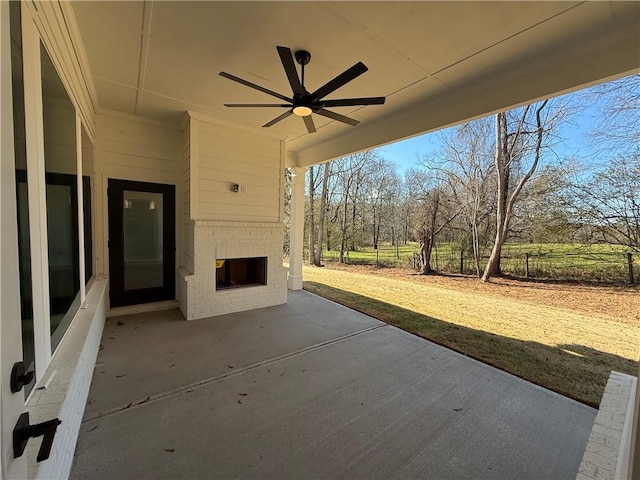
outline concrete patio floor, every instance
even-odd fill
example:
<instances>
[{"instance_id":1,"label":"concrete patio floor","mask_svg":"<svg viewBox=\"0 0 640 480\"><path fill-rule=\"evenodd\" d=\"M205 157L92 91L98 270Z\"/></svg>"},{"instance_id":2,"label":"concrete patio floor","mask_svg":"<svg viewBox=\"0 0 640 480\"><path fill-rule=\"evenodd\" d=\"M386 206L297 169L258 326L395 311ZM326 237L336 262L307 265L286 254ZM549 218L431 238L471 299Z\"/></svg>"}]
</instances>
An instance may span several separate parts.
<instances>
[{"instance_id":1,"label":"concrete patio floor","mask_svg":"<svg viewBox=\"0 0 640 480\"><path fill-rule=\"evenodd\" d=\"M342 478L346 479L401 478L575 478L595 416L596 410L309 293L291 291L286 305L188 322L175 310L119 317L107 320L70 477L75 479L126 478Z\"/></svg>"}]
</instances>

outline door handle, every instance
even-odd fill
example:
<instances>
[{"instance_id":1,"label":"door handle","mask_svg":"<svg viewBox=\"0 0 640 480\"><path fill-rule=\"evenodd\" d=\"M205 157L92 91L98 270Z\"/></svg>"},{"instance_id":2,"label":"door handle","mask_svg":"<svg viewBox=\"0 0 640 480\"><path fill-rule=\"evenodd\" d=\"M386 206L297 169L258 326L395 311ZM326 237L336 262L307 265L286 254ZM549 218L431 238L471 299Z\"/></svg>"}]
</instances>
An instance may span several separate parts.
<instances>
[{"instance_id":1,"label":"door handle","mask_svg":"<svg viewBox=\"0 0 640 480\"><path fill-rule=\"evenodd\" d=\"M29 416L29 412L21 414L13 430L13 437L14 459L23 455L25 449L29 439L40 436L44 436L43 440L37 455L37 463L49 458L50 453L57 428L62 422L57 418L38 424L30 425Z\"/></svg>"},{"instance_id":2,"label":"door handle","mask_svg":"<svg viewBox=\"0 0 640 480\"><path fill-rule=\"evenodd\" d=\"M20 391L25 386L29 384L33 381L34 377L34 370L27 371L24 362L20 361L13 364L10 380L11 393L16 393Z\"/></svg>"}]
</instances>

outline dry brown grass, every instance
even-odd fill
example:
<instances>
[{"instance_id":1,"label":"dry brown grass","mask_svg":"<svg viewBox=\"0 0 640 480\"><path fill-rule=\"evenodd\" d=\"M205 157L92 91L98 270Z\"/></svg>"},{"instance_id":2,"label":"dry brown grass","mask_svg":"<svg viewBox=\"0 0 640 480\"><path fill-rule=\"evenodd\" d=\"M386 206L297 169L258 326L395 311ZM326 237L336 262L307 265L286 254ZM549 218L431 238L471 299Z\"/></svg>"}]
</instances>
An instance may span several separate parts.
<instances>
[{"instance_id":1,"label":"dry brown grass","mask_svg":"<svg viewBox=\"0 0 640 480\"><path fill-rule=\"evenodd\" d=\"M334 300L404 329L590 405L597 406L611 370L637 375L638 348L640 341L640 304L638 291L633 289L534 283L501 279L488 285L467 277L420 276L404 269L383 269L338 266L329 268L304 267L305 289Z\"/></svg>"}]
</instances>

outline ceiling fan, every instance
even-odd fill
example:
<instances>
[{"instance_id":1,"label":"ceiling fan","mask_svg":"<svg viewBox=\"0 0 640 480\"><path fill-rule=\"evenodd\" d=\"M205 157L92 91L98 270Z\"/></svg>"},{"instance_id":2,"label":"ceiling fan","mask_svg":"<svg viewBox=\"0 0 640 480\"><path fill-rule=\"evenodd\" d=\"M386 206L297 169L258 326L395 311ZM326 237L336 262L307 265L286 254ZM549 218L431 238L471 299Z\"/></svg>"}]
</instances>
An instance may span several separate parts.
<instances>
[{"instance_id":1,"label":"ceiling fan","mask_svg":"<svg viewBox=\"0 0 640 480\"><path fill-rule=\"evenodd\" d=\"M337 107L384 104L386 97L374 97L325 100L325 97L367 71L369 69L360 61L310 94L306 89L304 83L305 66L310 62L311 55L308 51L300 50L295 52L295 61L301 65L301 78L298 76L291 48L278 46L276 47L293 93L291 98L260 86L225 72L220 72L218 75L276 97L288 103L272 104L223 104L227 107L266 107L287 108L287 111L264 125L262 127L269 127L279 122L293 114L302 118L309 133L317 131L310 115L313 113L354 126L358 125L359 121L326 109L326 107Z\"/></svg>"}]
</instances>

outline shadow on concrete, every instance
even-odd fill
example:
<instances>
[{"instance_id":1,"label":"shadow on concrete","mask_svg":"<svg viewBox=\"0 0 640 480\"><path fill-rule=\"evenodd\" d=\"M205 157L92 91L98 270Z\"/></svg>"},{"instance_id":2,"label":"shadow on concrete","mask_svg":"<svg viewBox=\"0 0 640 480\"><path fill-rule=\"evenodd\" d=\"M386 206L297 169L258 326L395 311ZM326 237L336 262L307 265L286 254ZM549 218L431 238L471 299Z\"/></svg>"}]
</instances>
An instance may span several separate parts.
<instances>
[{"instance_id":1,"label":"shadow on concrete","mask_svg":"<svg viewBox=\"0 0 640 480\"><path fill-rule=\"evenodd\" d=\"M304 289L400 328L406 331L507 372L590 406L598 407L611 370L636 376L638 369L638 362L613 354L596 350L587 346L568 343L554 347L536 342L520 340L462 326L422 314L375 299L315 282L304 281Z\"/></svg>"}]
</instances>

